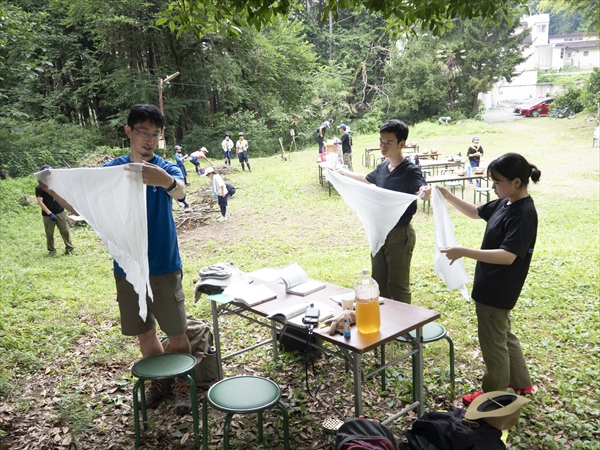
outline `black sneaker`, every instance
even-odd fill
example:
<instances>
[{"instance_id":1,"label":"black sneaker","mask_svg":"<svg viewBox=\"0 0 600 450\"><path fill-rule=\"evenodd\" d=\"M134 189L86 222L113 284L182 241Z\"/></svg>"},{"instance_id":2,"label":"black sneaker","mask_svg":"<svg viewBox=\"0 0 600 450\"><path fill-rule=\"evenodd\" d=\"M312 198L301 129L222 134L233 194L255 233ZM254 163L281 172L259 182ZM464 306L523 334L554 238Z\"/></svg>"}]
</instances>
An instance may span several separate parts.
<instances>
[{"instance_id":1,"label":"black sneaker","mask_svg":"<svg viewBox=\"0 0 600 450\"><path fill-rule=\"evenodd\" d=\"M176 413L179 415L183 415L188 414L191 410L192 404L191 400L190 385L186 379L178 378L175 381L173 390L175 391L175 401Z\"/></svg>"},{"instance_id":2,"label":"black sneaker","mask_svg":"<svg viewBox=\"0 0 600 450\"><path fill-rule=\"evenodd\" d=\"M150 382L147 386L145 392L146 407L152 407L158 403L161 399L171 391L171 378L166 380L150 380ZM141 400L139 404L141 410Z\"/></svg>"}]
</instances>

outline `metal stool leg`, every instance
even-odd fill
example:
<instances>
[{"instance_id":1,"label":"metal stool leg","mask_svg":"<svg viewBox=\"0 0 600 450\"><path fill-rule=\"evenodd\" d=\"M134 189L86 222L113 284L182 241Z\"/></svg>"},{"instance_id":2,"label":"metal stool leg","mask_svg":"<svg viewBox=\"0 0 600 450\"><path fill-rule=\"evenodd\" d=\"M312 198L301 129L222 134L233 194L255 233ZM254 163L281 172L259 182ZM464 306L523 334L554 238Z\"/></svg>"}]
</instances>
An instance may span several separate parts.
<instances>
[{"instance_id":1,"label":"metal stool leg","mask_svg":"<svg viewBox=\"0 0 600 450\"><path fill-rule=\"evenodd\" d=\"M280 400L276 405L281 411L283 416L284 426L284 450L290 450L289 443L289 420L288 413L286 408Z\"/></svg>"},{"instance_id":2,"label":"metal stool leg","mask_svg":"<svg viewBox=\"0 0 600 450\"><path fill-rule=\"evenodd\" d=\"M229 450L229 437L230 425L233 414L229 413L226 417L224 428L224 432L223 445L224 450Z\"/></svg>"},{"instance_id":3,"label":"metal stool leg","mask_svg":"<svg viewBox=\"0 0 600 450\"><path fill-rule=\"evenodd\" d=\"M195 437L195 447L199 448L200 444L199 419L199 408L198 403L196 383L193 375L195 368L190 373L189 371L186 377L190 385L190 393L192 402L193 424L194 431Z\"/></svg>"},{"instance_id":4,"label":"metal stool leg","mask_svg":"<svg viewBox=\"0 0 600 450\"><path fill-rule=\"evenodd\" d=\"M134 423L136 444L136 448L140 448L141 446L140 428L139 419L139 409L138 394L140 383L142 386L142 392L141 396L142 402L141 401L143 414L144 424L146 423L145 410L144 382L142 379L138 379L134 385L133 392Z\"/></svg>"},{"instance_id":5,"label":"metal stool leg","mask_svg":"<svg viewBox=\"0 0 600 450\"><path fill-rule=\"evenodd\" d=\"M259 411L258 414L258 439L261 444L264 442L263 429L263 418L262 411Z\"/></svg>"}]
</instances>

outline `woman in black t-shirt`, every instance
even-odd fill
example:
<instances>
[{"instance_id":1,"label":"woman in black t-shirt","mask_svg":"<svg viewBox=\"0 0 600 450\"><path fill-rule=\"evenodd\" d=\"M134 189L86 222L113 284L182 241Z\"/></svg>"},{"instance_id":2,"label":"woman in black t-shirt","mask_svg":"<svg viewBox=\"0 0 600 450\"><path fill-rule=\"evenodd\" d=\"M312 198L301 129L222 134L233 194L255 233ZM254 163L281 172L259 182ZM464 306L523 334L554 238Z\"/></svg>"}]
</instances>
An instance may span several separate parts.
<instances>
[{"instance_id":1,"label":"woman in black t-shirt","mask_svg":"<svg viewBox=\"0 0 600 450\"><path fill-rule=\"evenodd\" d=\"M511 331L510 311L514 308L527 276L536 241L537 227L537 215L533 201L528 192L527 186L530 178L535 182L539 181L541 172L520 155L515 153L508 153L495 160L488 166L487 175L493 182L493 189L499 199L478 207L455 196L443 187L439 188L446 200L468 217L485 220L487 224L480 250L457 246L441 249L452 263L458 259L465 257L477 260L471 297L475 302L478 324L478 336L486 368L482 381L482 390L471 394L463 395L463 402L468 405L483 392L504 391L510 387L519 394L529 394L536 390L532 383L518 338Z\"/></svg>"}]
</instances>

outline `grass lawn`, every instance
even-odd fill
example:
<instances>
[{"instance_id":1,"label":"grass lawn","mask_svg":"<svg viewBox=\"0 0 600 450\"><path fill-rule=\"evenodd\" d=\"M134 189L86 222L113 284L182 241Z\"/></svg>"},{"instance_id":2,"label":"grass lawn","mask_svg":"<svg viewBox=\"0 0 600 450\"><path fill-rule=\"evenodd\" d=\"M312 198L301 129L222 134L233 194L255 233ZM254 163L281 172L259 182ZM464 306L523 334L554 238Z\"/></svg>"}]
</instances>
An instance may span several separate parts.
<instances>
[{"instance_id":1,"label":"grass lawn","mask_svg":"<svg viewBox=\"0 0 600 450\"><path fill-rule=\"evenodd\" d=\"M130 366L140 358L135 339L121 336L110 255L89 227L74 227L71 237L79 255L46 258L44 231L39 208L33 197L36 181L31 178L0 181L0 448L120 449L134 448ZM600 449L599 226L599 152L591 146L592 129L579 117L574 120L527 119L495 124L468 121L446 127L424 124L412 128L409 141L418 141L422 148L438 148L441 154L465 154L473 135L479 135L485 154L481 165L508 151L520 152L542 171L540 184L529 186L539 215L538 238L529 276L512 316L513 328L520 339L538 391L523 409L519 423L509 434L508 447L522 449ZM240 189L229 203L227 222L217 223L217 206L208 224L179 232L188 311L196 317L211 319L208 301L193 302L193 283L200 268L219 261L233 262L244 271L280 266L296 260L313 278L351 287L363 267L370 267L368 243L358 219L336 192L330 195L317 181L316 148L293 153L285 163L278 156L251 159L252 173L236 171L227 180ZM446 288L433 272L434 220L420 208L412 221L418 236L412 267L413 304L437 310L456 347L456 398L449 398L447 347L442 341L428 345L425 356L426 410L462 406L459 395L479 389L483 366L477 338L473 303ZM270 350L266 346L226 362L225 374L264 374L279 383L290 411L293 448L332 448L334 437L321 433L322 418L352 416L351 381L341 360L322 356L309 371L312 396L306 394L303 358L287 353L277 362L272 361ZM380 392L378 379L365 382L365 414L381 419L400 409L410 394L410 368L406 365L389 370L388 391ZM169 404L149 414L152 425L145 438L146 448L167 449L191 448L191 418L176 419ZM270 448L281 441L281 425L266 427L267 446L256 445L254 417L235 419L232 448ZM231 319L222 324L224 350L266 338L263 330ZM479 247L486 223L468 219L449 207L458 242L463 246ZM377 145L378 135L354 136L354 167L361 172L362 149ZM188 201L195 202L208 181L192 174ZM215 415L210 431L214 448L218 447L221 416ZM410 425L411 417L396 421L392 427L398 438ZM465 259L466 272L473 274L474 262ZM464 199L474 198L469 184ZM62 249L60 237L56 232L57 249ZM28 197L32 204L21 206Z\"/></svg>"}]
</instances>

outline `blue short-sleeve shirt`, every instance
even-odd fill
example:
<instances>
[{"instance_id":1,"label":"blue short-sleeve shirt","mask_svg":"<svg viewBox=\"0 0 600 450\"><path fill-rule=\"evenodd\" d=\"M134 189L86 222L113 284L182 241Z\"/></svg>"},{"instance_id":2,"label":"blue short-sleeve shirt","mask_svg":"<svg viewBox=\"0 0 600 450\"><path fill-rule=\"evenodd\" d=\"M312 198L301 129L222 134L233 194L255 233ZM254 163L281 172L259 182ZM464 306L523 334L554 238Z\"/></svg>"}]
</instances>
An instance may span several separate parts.
<instances>
[{"instance_id":1,"label":"blue short-sleeve shirt","mask_svg":"<svg viewBox=\"0 0 600 450\"><path fill-rule=\"evenodd\" d=\"M183 269L178 248L177 232L172 213L172 198L162 187L146 186L147 221L148 231L148 253L150 276L174 272ZM148 162L163 168L169 175L183 182L183 176L181 171L176 165L166 161L162 158L156 155ZM129 155L107 162L104 167L123 165L131 163ZM114 273L122 275L126 274L122 268L114 261Z\"/></svg>"}]
</instances>

